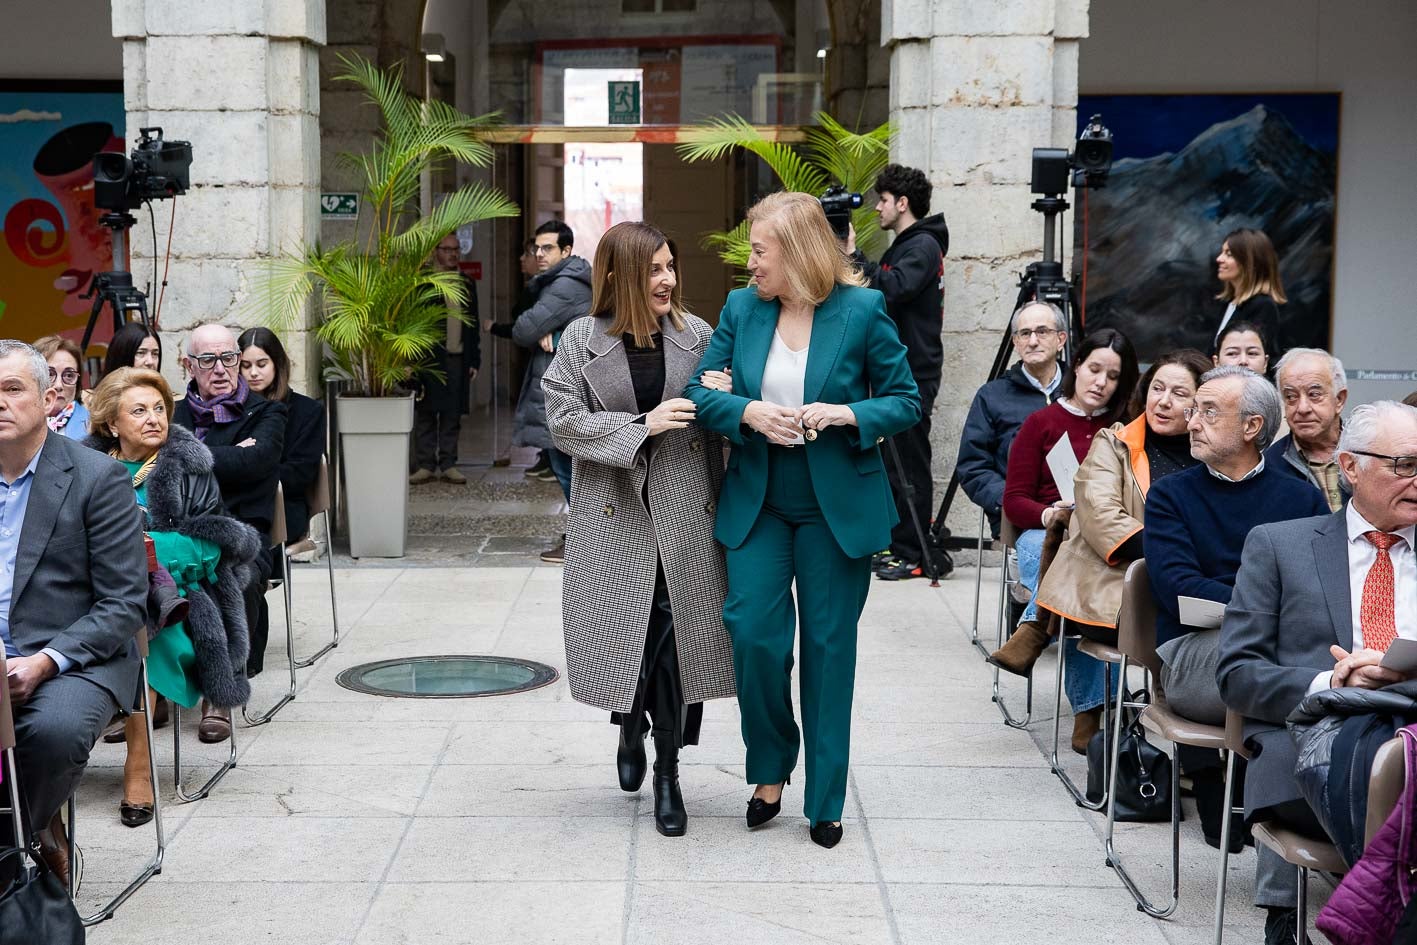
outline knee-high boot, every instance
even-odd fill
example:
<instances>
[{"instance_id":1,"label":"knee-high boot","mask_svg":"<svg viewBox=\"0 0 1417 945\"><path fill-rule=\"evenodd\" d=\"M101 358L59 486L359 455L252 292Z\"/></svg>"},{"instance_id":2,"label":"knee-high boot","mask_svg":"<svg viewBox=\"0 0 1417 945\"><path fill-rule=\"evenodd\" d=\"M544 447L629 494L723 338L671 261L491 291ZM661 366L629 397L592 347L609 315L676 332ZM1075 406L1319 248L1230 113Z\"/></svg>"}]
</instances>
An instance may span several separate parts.
<instances>
[{"instance_id":1,"label":"knee-high boot","mask_svg":"<svg viewBox=\"0 0 1417 945\"><path fill-rule=\"evenodd\" d=\"M687 816L678 780L678 747L674 735L655 732L654 737L655 753L653 787L655 802L655 818L657 831L666 836L683 836L687 828Z\"/></svg>"},{"instance_id":2,"label":"knee-high boot","mask_svg":"<svg viewBox=\"0 0 1417 945\"><path fill-rule=\"evenodd\" d=\"M151 747L148 740L146 719L140 714L132 713L126 719L124 725L127 752L124 767L123 798L120 804L120 819L125 826L136 827L148 823L153 818L154 786L151 779L150 756ZM156 700L156 693L149 688L147 695L147 705L150 713Z\"/></svg>"}]
</instances>

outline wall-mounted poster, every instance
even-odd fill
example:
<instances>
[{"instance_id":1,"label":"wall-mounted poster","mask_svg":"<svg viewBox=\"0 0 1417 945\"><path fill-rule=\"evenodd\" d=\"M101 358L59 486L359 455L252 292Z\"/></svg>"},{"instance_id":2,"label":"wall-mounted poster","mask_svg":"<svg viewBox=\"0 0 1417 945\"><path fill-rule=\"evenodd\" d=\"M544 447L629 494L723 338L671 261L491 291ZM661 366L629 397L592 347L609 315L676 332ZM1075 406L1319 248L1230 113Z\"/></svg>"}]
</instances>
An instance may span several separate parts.
<instances>
[{"instance_id":1,"label":"wall-mounted poster","mask_svg":"<svg viewBox=\"0 0 1417 945\"><path fill-rule=\"evenodd\" d=\"M1277 249L1287 304L1280 307L1282 346L1329 347L1330 338L1340 100L1338 93L1303 94L1125 95L1079 96L1079 130L1097 113L1114 134L1114 167L1105 187L1087 194L1088 252L1086 315L1088 329L1113 326L1130 336L1144 361L1183 345L1209 352L1226 303L1220 301L1215 259L1227 233L1244 226L1265 230ZM1075 207L1076 234L1082 236L1083 206Z\"/></svg>"},{"instance_id":2,"label":"wall-mounted poster","mask_svg":"<svg viewBox=\"0 0 1417 945\"><path fill-rule=\"evenodd\" d=\"M0 219L3 223L3 241L0 245L0 336L30 340L55 331L80 341L93 300L83 300L94 274L113 269L110 233L100 226L93 206L92 159L101 150L127 151L124 139L125 111L120 83L0 83ZM100 318L95 340L103 343L112 333L111 317Z\"/></svg>"}]
</instances>

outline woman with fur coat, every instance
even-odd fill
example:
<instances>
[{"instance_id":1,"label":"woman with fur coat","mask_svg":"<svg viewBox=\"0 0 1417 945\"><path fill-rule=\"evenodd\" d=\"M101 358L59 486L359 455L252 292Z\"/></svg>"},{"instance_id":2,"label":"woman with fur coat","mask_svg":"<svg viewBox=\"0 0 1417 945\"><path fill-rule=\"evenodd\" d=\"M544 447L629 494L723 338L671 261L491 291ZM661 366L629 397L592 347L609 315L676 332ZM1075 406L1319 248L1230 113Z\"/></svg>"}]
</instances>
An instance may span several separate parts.
<instances>
[{"instance_id":1,"label":"woman with fur coat","mask_svg":"<svg viewBox=\"0 0 1417 945\"><path fill-rule=\"evenodd\" d=\"M251 691L244 672L249 646L243 591L257 576L253 563L264 541L254 529L225 514L209 450L186 429L169 423L173 408L173 395L160 373L136 368L120 368L105 377L93 394L90 409L90 435L84 442L127 466L160 567L168 571L188 605L186 619L163 628L164 621L150 617L149 679L153 690L187 708L203 702L204 723L209 716L224 722L229 737L229 709L246 703ZM146 729L141 719L130 716L124 728L128 749L120 814L124 824L135 828L152 818L153 786L150 781ZM151 707L155 692L147 693Z\"/></svg>"}]
</instances>

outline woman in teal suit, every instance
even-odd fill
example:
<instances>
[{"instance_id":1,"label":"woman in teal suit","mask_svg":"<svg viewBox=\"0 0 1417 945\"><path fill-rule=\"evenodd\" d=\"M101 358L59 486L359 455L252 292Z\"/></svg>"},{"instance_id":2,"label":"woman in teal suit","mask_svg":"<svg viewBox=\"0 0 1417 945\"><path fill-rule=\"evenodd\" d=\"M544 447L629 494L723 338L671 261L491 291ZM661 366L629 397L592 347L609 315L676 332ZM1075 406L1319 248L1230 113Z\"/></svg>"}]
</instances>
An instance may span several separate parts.
<instances>
[{"instance_id":1,"label":"woman in teal suit","mask_svg":"<svg viewBox=\"0 0 1417 945\"><path fill-rule=\"evenodd\" d=\"M800 738L790 698L795 623L800 618L802 727L807 779L804 808L814 842L829 848L839 842L846 787L857 626L870 583L870 555L887 546L897 518L879 447L883 439L914 425L920 416L919 396L902 345L879 292L867 288L832 234L818 201L806 194L776 193L763 199L750 210L752 287L731 292L706 353L684 395L696 403L698 424L726 436L733 445L718 505L715 536L727 549L728 591L723 617L732 640L748 782L758 785L746 811L749 828L763 825L780 811L782 788L797 760ZM793 580L799 590L794 615Z\"/></svg>"}]
</instances>

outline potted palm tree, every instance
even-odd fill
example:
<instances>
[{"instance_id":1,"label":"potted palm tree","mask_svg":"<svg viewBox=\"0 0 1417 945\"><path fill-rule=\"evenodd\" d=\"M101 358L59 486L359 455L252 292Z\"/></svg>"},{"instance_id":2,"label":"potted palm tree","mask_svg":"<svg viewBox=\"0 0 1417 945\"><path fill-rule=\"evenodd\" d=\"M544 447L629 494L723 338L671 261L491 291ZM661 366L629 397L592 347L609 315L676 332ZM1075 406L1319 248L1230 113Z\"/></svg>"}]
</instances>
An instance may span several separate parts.
<instances>
[{"instance_id":1,"label":"potted palm tree","mask_svg":"<svg viewBox=\"0 0 1417 945\"><path fill-rule=\"evenodd\" d=\"M314 300L316 334L326 350L326 377L348 380L350 389L336 400L352 556L398 557L404 554L407 526L407 460L414 413L409 381L419 371L430 371L434 349L444 335L449 310L462 313L467 293L458 273L434 271L427 262L439 240L463 224L519 214L517 206L500 193L481 184L469 184L448 195L424 216L416 211L422 174L451 160L483 168L491 164L493 152L482 136L496 116L469 116L444 103L418 99L403 90L401 69L381 70L360 57L342 57L338 80L355 83L381 112L382 126L367 153L341 155L341 161L359 175L365 213L373 217L365 238L328 245L304 245L271 261L254 297L270 325L288 328L303 323Z\"/></svg>"},{"instance_id":2,"label":"potted palm tree","mask_svg":"<svg viewBox=\"0 0 1417 945\"><path fill-rule=\"evenodd\" d=\"M894 128L887 122L865 133L852 132L825 112L818 112L814 117L817 124L807 130L804 148L769 139L747 120L736 114L713 118L690 129L677 151L686 162L715 161L734 151L747 151L762 159L785 190L820 196L827 187L836 182L852 192L866 192L888 162ZM717 251L724 262L745 270L749 252L748 225L746 219L731 230L710 232L704 236L703 247ZM874 210L865 204L852 214L859 248L872 257L885 247L885 235L874 223Z\"/></svg>"}]
</instances>

